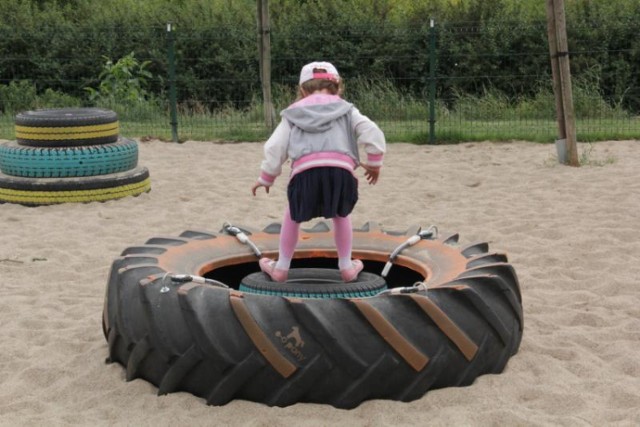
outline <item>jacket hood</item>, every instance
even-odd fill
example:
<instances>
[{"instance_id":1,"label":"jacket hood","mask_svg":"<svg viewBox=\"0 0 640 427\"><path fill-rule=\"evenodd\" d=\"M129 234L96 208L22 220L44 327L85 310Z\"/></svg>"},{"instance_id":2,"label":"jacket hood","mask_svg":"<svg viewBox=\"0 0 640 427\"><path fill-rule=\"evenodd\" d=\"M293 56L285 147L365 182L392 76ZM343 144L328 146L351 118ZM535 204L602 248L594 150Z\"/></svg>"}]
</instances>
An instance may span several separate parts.
<instances>
[{"instance_id":1,"label":"jacket hood","mask_svg":"<svg viewBox=\"0 0 640 427\"><path fill-rule=\"evenodd\" d=\"M338 118L343 116L349 112L354 105L346 101L339 99L334 102L308 105L298 105L294 104L281 112L281 115L293 124L306 132L313 133L318 133L326 131L331 127L330 123Z\"/></svg>"}]
</instances>

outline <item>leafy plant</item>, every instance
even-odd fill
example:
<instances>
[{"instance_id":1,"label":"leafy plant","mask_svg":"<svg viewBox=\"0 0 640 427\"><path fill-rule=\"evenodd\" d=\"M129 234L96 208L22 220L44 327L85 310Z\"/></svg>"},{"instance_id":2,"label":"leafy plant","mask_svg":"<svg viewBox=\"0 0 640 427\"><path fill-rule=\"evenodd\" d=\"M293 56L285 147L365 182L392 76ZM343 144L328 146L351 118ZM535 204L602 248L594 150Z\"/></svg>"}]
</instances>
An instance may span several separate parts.
<instances>
[{"instance_id":1,"label":"leafy plant","mask_svg":"<svg viewBox=\"0 0 640 427\"><path fill-rule=\"evenodd\" d=\"M115 62L105 56L106 62L99 76L100 82L98 88L84 87L89 95L89 103L116 111L120 116L137 120L146 120L161 114L161 101L146 89L148 80L153 78L153 74L146 69L150 61L139 62L135 57L134 51Z\"/></svg>"},{"instance_id":2,"label":"leafy plant","mask_svg":"<svg viewBox=\"0 0 640 427\"><path fill-rule=\"evenodd\" d=\"M148 79L153 77L151 73L145 69L150 63L150 61L143 61L141 64L135 57L134 51L114 62L110 59L103 56L106 61L102 71L99 76L100 83L97 89L86 87L85 89L89 94L89 100L98 103L106 102L110 103L112 102L128 104L132 104L145 101L149 98L149 94L145 88Z\"/></svg>"}]
</instances>

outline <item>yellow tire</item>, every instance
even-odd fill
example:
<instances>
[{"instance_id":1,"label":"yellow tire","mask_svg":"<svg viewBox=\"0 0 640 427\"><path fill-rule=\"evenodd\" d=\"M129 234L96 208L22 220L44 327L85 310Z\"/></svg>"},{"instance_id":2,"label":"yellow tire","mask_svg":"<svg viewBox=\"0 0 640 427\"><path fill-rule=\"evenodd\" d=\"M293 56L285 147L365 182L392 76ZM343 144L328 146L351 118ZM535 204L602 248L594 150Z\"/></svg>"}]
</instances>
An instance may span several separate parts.
<instances>
[{"instance_id":1,"label":"yellow tire","mask_svg":"<svg viewBox=\"0 0 640 427\"><path fill-rule=\"evenodd\" d=\"M108 110L95 108L63 108L61 109L47 109L22 112L17 115L15 121L15 131L18 144L26 146L53 147L80 146L104 144L116 142L119 134L119 124L116 112Z\"/></svg>"},{"instance_id":2,"label":"yellow tire","mask_svg":"<svg viewBox=\"0 0 640 427\"><path fill-rule=\"evenodd\" d=\"M124 172L97 176L76 178L31 178L17 177L0 174L0 203L13 203L34 206L67 203L83 203L95 201L104 201L131 196L136 196L142 193L150 191L151 187L148 168L140 167Z\"/></svg>"}]
</instances>

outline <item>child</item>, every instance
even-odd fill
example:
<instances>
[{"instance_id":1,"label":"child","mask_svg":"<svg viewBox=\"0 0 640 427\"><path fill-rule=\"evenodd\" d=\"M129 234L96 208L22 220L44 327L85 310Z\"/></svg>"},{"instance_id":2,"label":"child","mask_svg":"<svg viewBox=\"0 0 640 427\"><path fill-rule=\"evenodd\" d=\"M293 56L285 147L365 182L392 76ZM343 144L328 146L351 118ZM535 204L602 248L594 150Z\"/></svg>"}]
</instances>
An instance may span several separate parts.
<instances>
[{"instance_id":1,"label":"child","mask_svg":"<svg viewBox=\"0 0 640 427\"><path fill-rule=\"evenodd\" d=\"M278 262L263 257L259 263L261 270L278 282L285 282L298 239L300 223L319 217L333 220L334 237L338 253L341 276L345 282L354 281L363 267L361 260L351 260L352 244L352 228L350 215L358 199L358 182L353 172L359 164L365 169L365 176L369 184L377 184L386 146L384 134L375 123L361 113L351 104L342 99L343 84L336 68L329 62L313 62L302 67L299 82L299 99L280 113L283 119L265 144L260 176L252 188L253 196L259 187L265 187L266 193L282 171L282 166L289 157L292 161L292 170L287 192L289 204L285 211L280 238ZM367 154L367 163L359 163L358 145L364 145L364 150Z\"/></svg>"}]
</instances>

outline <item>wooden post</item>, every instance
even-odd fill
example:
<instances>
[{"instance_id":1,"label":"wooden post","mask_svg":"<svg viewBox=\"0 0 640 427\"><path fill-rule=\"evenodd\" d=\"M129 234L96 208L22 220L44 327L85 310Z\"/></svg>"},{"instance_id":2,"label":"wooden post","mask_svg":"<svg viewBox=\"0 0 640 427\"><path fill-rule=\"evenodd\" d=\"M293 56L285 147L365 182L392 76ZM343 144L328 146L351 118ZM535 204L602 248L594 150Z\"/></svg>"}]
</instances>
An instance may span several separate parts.
<instances>
[{"instance_id":1,"label":"wooden post","mask_svg":"<svg viewBox=\"0 0 640 427\"><path fill-rule=\"evenodd\" d=\"M260 76L263 96L263 108L265 125L272 131L275 127L275 112L272 99L271 84L271 57L270 34L270 25L268 0L257 0L257 13L258 41Z\"/></svg>"},{"instance_id":2,"label":"wooden post","mask_svg":"<svg viewBox=\"0 0 640 427\"><path fill-rule=\"evenodd\" d=\"M567 164L573 166L579 166L577 150L576 134L571 82L571 77L566 29L566 21L564 7L564 0L547 0L547 13L548 33L554 91L556 102L556 108L560 141L565 143L558 148L565 151L563 156L558 155L561 162L566 159Z\"/></svg>"},{"instance_id":3,"label":"wooden post","mask_svg":"<svg viewBox=\"0 0 640 427\"><path fill-rule=\"evenodd\" d=\"M551 66L553 87L555 98L556 115L558 126L559 136L560 140L566 138L566 133L564 121L564 109L562 101L562 95L560 81L560 74L557 53L557 43L554 8L554 0L546 0L547 10L547 20L548 40Z\"/></svg>"},{"instance_id":4,"label":"wooden post","mask_svg":"<svg viewBox=\"0 0 640 427\"><path fill-rule=\"evenodd\" d=\"M436 42L435 21L432 17L430 20L430 31L429 36L430 40L429 45L430 45L429 52L430 59L429 76L429 144L435 144L436 140L435 133L436 111L435 109L436 93L436 81L435 77L436 65Z\"/></svg>"},{"instance_id":5,"label":"wooden post","mask_svg":"<svg viewBox=\"0 0 640 427\"><path fill-rule=\"evenodd\" d=\"M169 92L170 122L172 133L172 142L179 142L178 131L177 108L176 72L175 47L175 37L171 23L167 23L168 58L169 86Z\"/></svg>"}]
</instances>

